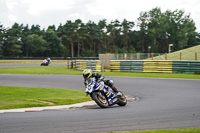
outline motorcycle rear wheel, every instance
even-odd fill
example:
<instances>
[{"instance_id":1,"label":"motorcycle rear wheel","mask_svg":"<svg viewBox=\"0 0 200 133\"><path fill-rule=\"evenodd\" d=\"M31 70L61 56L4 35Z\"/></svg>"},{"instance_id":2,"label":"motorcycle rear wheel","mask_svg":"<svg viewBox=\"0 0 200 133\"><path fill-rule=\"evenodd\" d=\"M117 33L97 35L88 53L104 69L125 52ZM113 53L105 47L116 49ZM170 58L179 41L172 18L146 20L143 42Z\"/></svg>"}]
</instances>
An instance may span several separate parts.
<instances>
[{"instance_id":1,"label":"motorcycle rear wheel","mask_svg":"<svg viewBox=\"0 0 200 133\"><path fill-rule=\"evenodd\" d=\"M105 95L100 92L94 92L92 95L92 99L102 108L107 108L109 105Z\"/></svg>"},{"instance_id":2,"label":"motorcycle rear wheel","mask_svg":"<svg viewBox=\"0 0 200 133\"><path fill-rule=\"evenodd\" d=\"M127 104L127 100L124 94L120 91L122 95L123 96L118 96L119 102L117 104L120 106L125 106Z\"/></svg>"}]
</instances>

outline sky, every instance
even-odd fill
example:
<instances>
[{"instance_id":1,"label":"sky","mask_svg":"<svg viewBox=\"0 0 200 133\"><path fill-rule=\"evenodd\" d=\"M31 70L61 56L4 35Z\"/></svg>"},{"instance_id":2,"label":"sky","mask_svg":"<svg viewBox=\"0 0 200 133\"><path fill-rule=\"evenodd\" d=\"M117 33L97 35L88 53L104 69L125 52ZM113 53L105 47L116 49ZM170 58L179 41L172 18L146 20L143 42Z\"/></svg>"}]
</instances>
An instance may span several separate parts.
<instances>
[{"instance_id":1,"label":"sky","mask_svg":"<svg viewBox=\"0 0 200 133\"><path fill-rule=\"evenodd\" d=\"M77 19L81 19L85 24L90 20L98 23L99 20L106 19L108 24L113 20L117 20L121 21L124 19L137 23L137 20L140 16L140 12L150 11L152 9L157 7L161 8L161 11L164 12L167 10L173 11L177 9L180 10L184 10L186 15L191 13L191 17L194 21L197 29L195 31L200 32L200 0L0 0L0 24L7 28L12 26L16 22L24 25L28 24L29 26L33 25L40 25L41 29L46 28L51 25L59 26L61 24L65 24L68 19L73 21Z\"/></svg>"}]
</instances>

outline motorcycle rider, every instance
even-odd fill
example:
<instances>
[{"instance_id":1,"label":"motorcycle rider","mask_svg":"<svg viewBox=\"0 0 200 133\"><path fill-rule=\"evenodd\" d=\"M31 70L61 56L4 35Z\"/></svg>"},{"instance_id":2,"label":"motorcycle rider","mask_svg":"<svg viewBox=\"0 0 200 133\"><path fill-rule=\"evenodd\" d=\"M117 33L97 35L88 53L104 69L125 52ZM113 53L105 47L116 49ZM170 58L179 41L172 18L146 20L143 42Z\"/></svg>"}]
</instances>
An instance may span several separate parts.
<instances>
[{"instance_id":1,"label":"motorcycle rider","mask_svg":"<svg viewBox=\"0 0 200 133\"><path fill-rule=\"evenodd\" d=\"M117 93L117 95L121 96L122 95L121 92L120 93L114 85L113 81L111 80L104 80L105 76L96 72L94 73L93 74L91 69L85 69L83 72L84 83L86 86L86 80L90 78L95 78L96 82L104 81L104 84L110 87L110 89L111 87L113 91Z\"/></svg>"},{"instance_id":2,"label":"motorcycle rider","mask_svg":"<svg viewBox=\"0 0 200 133\"><path fill-rule=\"evenodd\" d=\"M49 58L46 59L48 62L49 65L51 63L51 59Z\"/></svg>"}]
</instances>

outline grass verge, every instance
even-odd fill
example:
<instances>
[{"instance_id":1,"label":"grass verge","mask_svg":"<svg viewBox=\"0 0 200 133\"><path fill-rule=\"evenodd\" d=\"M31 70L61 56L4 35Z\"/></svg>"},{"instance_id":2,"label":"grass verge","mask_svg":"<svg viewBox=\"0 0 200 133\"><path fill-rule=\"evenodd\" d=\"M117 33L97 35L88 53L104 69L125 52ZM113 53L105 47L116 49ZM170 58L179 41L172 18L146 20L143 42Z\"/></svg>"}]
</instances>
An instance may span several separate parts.
<instances>
[{"instance_id":1,"label":"grass verge","mask_svg":"<svg viewBox=\"0 0 200 133\"><path fill-rule=\"evenodd\" d=\"M0 109L12 109L21 108L34 107L51 106L62 105L66 105L84 102L86 101L90 101L91 100L90 97L86 97L84 91L70 90L57 89L39 88L19 87L0 86Z\"/></svg>"},{"instance_id":2,"label":"grass verge","mask_svg":"<svg viewBox=\"0 0 200 133\"><path fill-rule=\"evenodd\" d=\"M43 60L0 60L0 64L36 64L40 65L41 64ZM52 59L51 64L67 64L68 60L53 60Z\"/></svg>"},{"instance_id":3,"label":"grass verge","mask_svg":"<svg viewBox=\"0 0 200 133\"><path fill-rule=\"evenodd\" d=\"M72 69L67 69L67 67L65 66L47 66L49 67L42 66L44 67L38 66L40 67L25 67L7 68L0 68L0 73L3 74L58 74L75 75L81 75L82 73L83 72L78 70ZM106 71L108 72L99 72L107 76L118 76L135 77L141 77L158 78L174 78L191 79L200 79L200 75L198 74L191 74L173 73L143 73L125 72L112 72Z\"/></svg>"},{"instance_id":4,"label":"grass verge","mask_svg":"<svg viewBox=\"0 0 200 133\"><path fill-rule=\"evenodd\" d=\"M149 130L135 131L120 132L111 132L114 133L200 133L200 128L186 128L182 129L167 129L153 130Z\"/></svg>"},{"instance_id":5,"label":"grass verge","mask_svg":"<svg viewBox=\"0 0 200 133\"><path fill-rule=\"evenodd\" d=\"M77 70L71 69L67 69L67 66L40 66L36 67L20 67L4 68L0 68L0 73L7 74L64 74L73 75L82 74L82 72Z\"/></svg>"}]
</instances>

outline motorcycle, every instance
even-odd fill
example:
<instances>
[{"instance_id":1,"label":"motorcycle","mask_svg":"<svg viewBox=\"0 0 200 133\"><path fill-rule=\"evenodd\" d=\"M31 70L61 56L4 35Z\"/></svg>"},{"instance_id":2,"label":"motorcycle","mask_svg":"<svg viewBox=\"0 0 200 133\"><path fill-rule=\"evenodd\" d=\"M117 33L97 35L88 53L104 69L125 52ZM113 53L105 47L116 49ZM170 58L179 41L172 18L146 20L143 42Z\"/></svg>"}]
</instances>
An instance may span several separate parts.
<instances>
[{"instance_id":1,"label":"motorcycle","mask_svg":"<svg viewBox=\"0 0 200 133\"><path fill-rule=\"evenodd\" d=\"M48 60L43 60L43 63L42 61L41 66L48 66L50 64Z\"/></svg>"},{"instance_id":2,"label":"motorcycle","mask_svg":"<svg viewBox=\"0 0 200 133\"><path fill-rule=\"evenodd\" d=\"M102 108L108 108L110 106L117 104L120 106L124 106L128 103L127 102L125 95L120 91L121 95L120 96L116 94L117 93L113 91L110 87L105 85L104 82L105 81L97 82L96 83L95 78L91 78L86 80L86 86L85 93L91 97L97 104L98 105Z\"/></svg>"}]
</instances>

